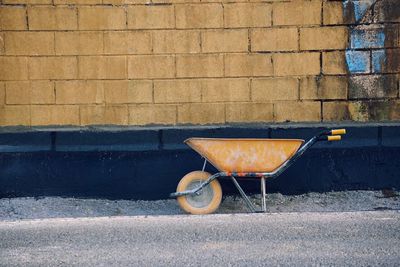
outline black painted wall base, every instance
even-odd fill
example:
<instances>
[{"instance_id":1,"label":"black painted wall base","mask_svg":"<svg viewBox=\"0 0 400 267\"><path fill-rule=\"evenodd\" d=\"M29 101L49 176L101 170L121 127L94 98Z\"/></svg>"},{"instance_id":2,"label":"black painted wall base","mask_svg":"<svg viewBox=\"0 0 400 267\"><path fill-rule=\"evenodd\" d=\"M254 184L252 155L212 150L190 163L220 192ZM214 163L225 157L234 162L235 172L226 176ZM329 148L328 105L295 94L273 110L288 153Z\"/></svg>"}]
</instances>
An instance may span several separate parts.
<instances>
[{"instance_id":1,"label":"black painted wall base","mask_svg":"<svg viewBox=\"0 0 400 267\"><path fill-rule=\"evenodd\" d=\"M113 128L68 130L62 129L53 130L39 129L0 133L0 197L41 196L95 197L115 199L160 199L167 198L169 193L174 192L177 184L182 176L191 171L201 169L203 161L201 157L183 144L183 140L192 136L220 137L299 138L309 138L323 129L322 125L305 125L282 128L282 125L263 126L255 125L246 126L210 127L155 128L117 129ZM267 192L280 192L284 194L298 194L313 191L321 192L339 190L400 188L400 124L384 124L382 125L348 125L348 133L342 142L328 143L320 143L311 149L278 178L267 182ZM240 180L245 190L250 193L259 193L259 180ZM221 180L224 193L233 194L237 193L229 179ZM211 172L217 171L209 164L206 169Z\"/></svg>"}]
</instances>

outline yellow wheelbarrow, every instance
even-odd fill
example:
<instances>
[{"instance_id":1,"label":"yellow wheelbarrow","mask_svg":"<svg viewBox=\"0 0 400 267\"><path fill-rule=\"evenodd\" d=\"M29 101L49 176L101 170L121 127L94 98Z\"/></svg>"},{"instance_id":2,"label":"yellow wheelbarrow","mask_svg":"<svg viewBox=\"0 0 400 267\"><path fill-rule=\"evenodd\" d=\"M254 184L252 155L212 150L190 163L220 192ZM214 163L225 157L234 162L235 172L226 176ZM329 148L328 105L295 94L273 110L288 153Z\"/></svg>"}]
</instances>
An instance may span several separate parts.
<instances>
[{"instance_id":1,"label":"yellow wheelbarrow","mask_svg":"<svg viewBox=\"0 0 400 267\"><path fill-rule=\"evenodd\" d=\"M334 129L336 130L325 131L315 136L304 144L304 140L298 139L225 139L203 138L189 138L184 142L206 159L201 171L194 171L187 174L180 180L175 193L170 194L171 197L176 197L181 208L185 211L192 214L206 214L214 212L219 207L222 197L222 190L217 178L224 177L230 177L244 200L247 206L251 212L266 212L266 193L265 178L276 178L292 164L308 149L318 141L337 141L341 140L341 135L346 133L346 129ZM248 177L259 178L261 181L261 192L262 200L261 210L256 208L235 179L239 177ZM204 171L207 162L209 162L220 171L212 175Z\"/></svg>"}]
</instances>

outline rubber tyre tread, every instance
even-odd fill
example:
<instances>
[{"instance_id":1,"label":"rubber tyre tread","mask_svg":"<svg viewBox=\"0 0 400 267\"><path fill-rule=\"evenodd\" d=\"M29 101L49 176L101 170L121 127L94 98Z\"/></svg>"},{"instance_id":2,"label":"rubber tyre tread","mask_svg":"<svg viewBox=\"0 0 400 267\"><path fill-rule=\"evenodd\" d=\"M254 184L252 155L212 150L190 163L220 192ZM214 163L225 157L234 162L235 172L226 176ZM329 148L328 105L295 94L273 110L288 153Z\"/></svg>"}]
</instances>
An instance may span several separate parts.
<instances>
[{"instance_id":1,"label":"rubber tyre tread","mask_svg":"<svg viewBox=\"0 0 400 267\"><path fill-rule=\"evenodd\" d=\"M218 208L221 202L222 198L222 190L219 182L215 178L209 185L213 191L214 195L209 205L203 208L197 208L192 206L187 200L185 196L177 197L178 204L187 213L200 215L203 214L209 214L215 212ZM194 180L200 180L204 181L208 179L212 174L202 171L194 171L185 175L180 181L177 187L176 192L186 191L187 186Z\"/></svg>"}]
</instances>

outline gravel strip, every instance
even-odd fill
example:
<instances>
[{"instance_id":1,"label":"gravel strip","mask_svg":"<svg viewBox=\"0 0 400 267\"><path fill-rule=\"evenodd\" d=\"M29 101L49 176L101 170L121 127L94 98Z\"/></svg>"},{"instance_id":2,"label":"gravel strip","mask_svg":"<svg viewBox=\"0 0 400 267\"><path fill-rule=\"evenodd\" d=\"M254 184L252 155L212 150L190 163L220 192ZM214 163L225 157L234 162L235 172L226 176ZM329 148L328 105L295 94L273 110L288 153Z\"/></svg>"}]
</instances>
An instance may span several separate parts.
<instances>
[{"instance_id":1,"label":"gravel strip","mask_svg":"<svg viewBox=\"0 0 400 267\"><path fill-rule=\"evenodd\" d=\"M0 199L0 220L38 219L45 218L86 217L121 216L154 215L168 215L183 214L175 199L152 201L114 200L100 199L86 199L51 197L45 197L43 198L20 198ZM386 190L384 191L351 191L320 193L310 193L301 195L287 196L277 193L267 195L267 208L268 212L332 212L355 211L386 210L400 210L400 191ZM245 205L241 198L237 196L229 196L224 198L217 213L242 213L247 212ZM259 195L254 195L251 200L256 204L260 204Z\"/></svg>"}]
</instances>

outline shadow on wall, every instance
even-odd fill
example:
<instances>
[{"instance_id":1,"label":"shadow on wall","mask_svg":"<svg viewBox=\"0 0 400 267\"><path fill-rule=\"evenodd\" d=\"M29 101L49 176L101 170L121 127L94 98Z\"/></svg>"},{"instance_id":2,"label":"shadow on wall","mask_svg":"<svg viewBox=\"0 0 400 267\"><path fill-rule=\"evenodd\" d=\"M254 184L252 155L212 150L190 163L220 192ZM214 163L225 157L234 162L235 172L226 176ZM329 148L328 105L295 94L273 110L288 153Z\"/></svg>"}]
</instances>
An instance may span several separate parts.
<instances>
[{"instance_id":1,"label":"shadow on wall","mask_svg":"<svg viewBox=\"0 0 400 267\"><path fill-rule=\"evenodd\" d=\"M346 24L351 24L350 29L350 36L347 49L345 53L347 69L349 74L349 99L374 99L384 98L390 96L397 96L398 88L396 75L400 69L400 49L392 49L397 47L400 41L399 25L392 22L399 22L400 16L400 4L398 0L349 0L343 2L344 20ZM375 102L362 101L357 107L360 111L368 116L367 120L383 120L397 116L391 108L385 101Z\"/></svg>"}]
</instances>

